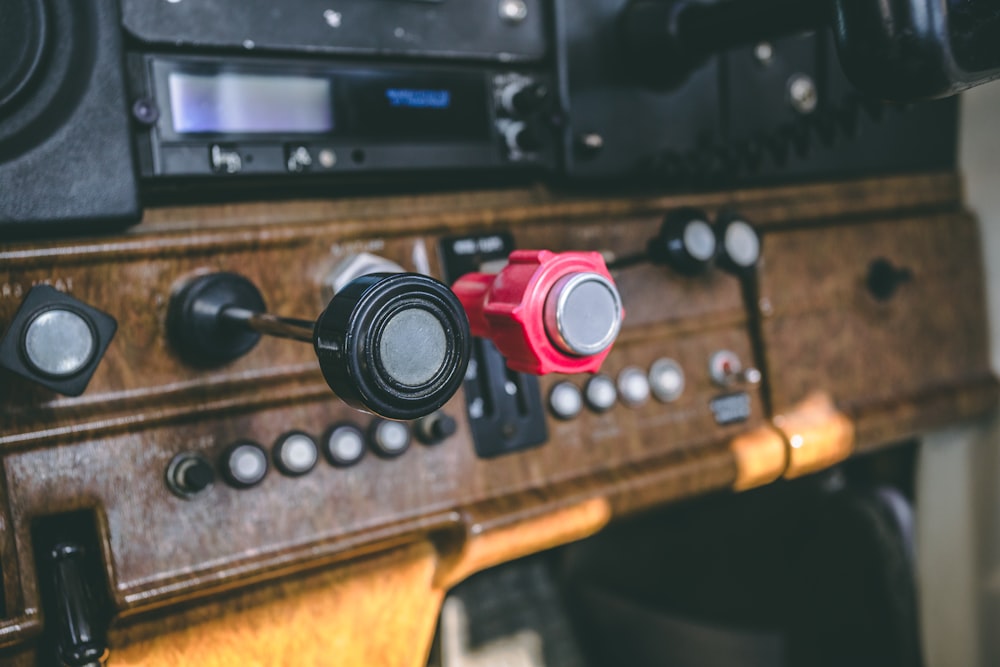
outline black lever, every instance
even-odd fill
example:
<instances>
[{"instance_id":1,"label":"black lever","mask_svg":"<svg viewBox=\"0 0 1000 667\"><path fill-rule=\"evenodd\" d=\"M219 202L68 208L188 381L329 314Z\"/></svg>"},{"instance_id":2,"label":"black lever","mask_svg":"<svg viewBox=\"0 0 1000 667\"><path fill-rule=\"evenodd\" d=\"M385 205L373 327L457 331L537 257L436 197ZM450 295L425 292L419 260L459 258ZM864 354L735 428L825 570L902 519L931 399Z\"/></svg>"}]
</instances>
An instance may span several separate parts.
<instances>
[{"instance_id":1,"label":"black lever","mask_svg":"<svg viewBox=\"0 0 1000 667\"><path fill-rule=\"evenodd\" d=\"M845 73L860 90L874 98L907 101L947 96L1000 77L1000 11L995 0L636 0L628 6L622 19L623 34L635 62L649 82L669 88L678 85L710 56L734 47L831 26Z\"/></svg>"},{"instance_id":2,"label":"black lever","mask_svg":"<svg viewBox=\"0 0 1000 667\"><path fill-rule=\"evenodd\" d=\"M66 667L100 667L108 658L108 648L104 625L99 619L100 613L86 576L85 557L84 549L76 543L59 543L48 553L52 576L52 589L56 603L53 609L56 634L56 650L59 662Z\"/></svg>"},{"instance_id":3,"label":"black lever","mask_svg":"<svg viewBox=\"0 0 1000 667\"><path fill-rule=\"evenodd\" d=\"M316 322L267 314L263 297L250 280L233 273L215 273L194 278L173 295L168 312L168 333L175 349L188 362L205 367L227 363L249 352L264 335L313 343L326 382L339 397L353 407L391 419L410 420L431 414L450 399L462 383L470 353L469 325L463 307L449 287L427 276L410 273L378 273L358 277L339 290Z\"/></svg>"}]
</instances>

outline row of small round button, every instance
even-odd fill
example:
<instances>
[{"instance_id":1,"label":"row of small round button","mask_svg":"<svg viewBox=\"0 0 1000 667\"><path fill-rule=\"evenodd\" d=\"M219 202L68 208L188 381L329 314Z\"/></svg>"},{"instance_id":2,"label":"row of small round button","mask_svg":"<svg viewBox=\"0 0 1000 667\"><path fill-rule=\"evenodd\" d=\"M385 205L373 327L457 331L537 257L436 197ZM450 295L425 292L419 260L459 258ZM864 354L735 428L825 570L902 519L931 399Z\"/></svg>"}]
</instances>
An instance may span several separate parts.
<instances>
[{"instance_id":1,"label":"row of small round button","mask_svg":"<svg viewBox=\"0 0 1000 667\"><path fill-rule=\"evenodd\" d=\"M581 412L585 403L594 412L601 413L611 409L619 399L628 407L638 407L647 401L651 393L663 402L673 402L683 393L685 382L683 370L673 359L661 358L652 363L648 373L637 367L631 366L620 370L616 381L604 374L593 375L587 382L582 393L576 385L568 381L560 382L553 387L549 396L549 406L554 415L561 419L572 419Z\"/></svg>"},{"instance_id":2,"label":"row of small round button","mask_svg":"<svg viewBox=\"0 0 1000 667\"><path fill-rule=\"evenodd\" d=\"M367 435L357 426L351 423L338 423L327 430L320 445L309 435L300 431L292 431L281 436L275 444L272 454L274 465L286 476L300 476L310 472L318 463L321 448L324 456L333 466L344 467L356 464L365 455L367 443L375 453L384 458L392 458L403 454L411 445L411 431L406 423L376 419L369 428ZM253 441L239 441L227 448L221 460L222 473L228 483L238 488L248 488L261 482L268 473L271 460L263 447ZM207 489L214 481L215 473L211 465L199 455L190 453L177 456L168 466L167 479L169 487L181 496L190 497ZM437 444L456 432L455 420L444 413L436 413L417 424L417 437L426 444Z\"/></svg>"},{"instance_id":3,"label":"row of small round button","mask_svg":"<svg viewBox=\"0 0 1000 667\"><path fill-rule=\"evenodd\" d=\"M268 457L262 446L252 442L239 442L228 448L223 458L223 471L227 480L234 486L244 488L258 484L268 473ZM310 472L318 462L320 447L312 437L302 432L294 431L282 436L275 445L273 452L274 465L283 473L290 476L299 476ZM360 428L351 423L342 423L334 426L327 431L322 440L322 453L333 466L344 467L354 465L362 458L366 450L366 437ZM399 456L408 449L411 439L409 427L404 423L377 419L370 426L367 440L376 454L388 458Z\"/></svg>"}]
</instances>

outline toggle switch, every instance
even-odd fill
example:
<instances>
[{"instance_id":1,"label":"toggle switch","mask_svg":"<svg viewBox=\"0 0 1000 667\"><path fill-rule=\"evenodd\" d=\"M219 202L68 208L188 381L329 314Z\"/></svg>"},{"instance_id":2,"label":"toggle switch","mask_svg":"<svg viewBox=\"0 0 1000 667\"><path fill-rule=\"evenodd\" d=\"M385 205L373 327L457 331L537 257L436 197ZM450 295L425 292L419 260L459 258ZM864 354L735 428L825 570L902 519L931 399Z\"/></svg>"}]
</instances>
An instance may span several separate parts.
<instances>
[{"instance_id":1,"label":"toggle switch","mask_svg":"<svg viewBox=\"0 0 1000 667\"><path fill-rule=\"evenodd\" d=\"M462 384L470 352L469 327L462 305L448 287L427 276L409 273L376 273L355 278L339 290L316 321L282 318L267 313L262 295L248 279L233 273L215 273L194 278L173 295L168 314L168 333L175 349L188 363L204 366L216 366L233 360L249 352L264 334L312 343L327 385L348 405L389 419L410 420L430 414L447 402Z\"/></svg>"},{"instance_id":2,"label":"toggle switch","mask_svg":"<svg viewBox=\"0 0 1000 667\"><path fill-rule=\"evenodd\" d=\"M0 366L56 392L70 396L79 396L86 388L117 329L115 318L49 286L39 285L29 290L0 343Z\"/></svg>"},{"instance_id":3,"label":"toggle switch","mask_svg":"<svg viewBox=\"0 0 1000 667\"><path fill-rule=\"evenodd\" d=\"M585 252L554 253L546 250L519 250L511 253L508 263L498 274L470 273L459 278L451 287L466 309L473 335L490 339L506 358L508 367L514 370L540 375L554 372L567 373L597 372L621 330L624 314L620 295L599 253Z\"/></svg>"},{"instance_id":4,"label":"toggle switch","mask_svg":"<svg viewBox=\"0 0 1000 667\"><path fill-rule=\"evenodd\" d=\"M712 381L720 387L727 388L742 384L753 386L759 384L762 378L759 369L752 367L744 368L742 362L737 354L730 350L717 350L709 359L709 373Z\"/></svg>"}]
</instances>

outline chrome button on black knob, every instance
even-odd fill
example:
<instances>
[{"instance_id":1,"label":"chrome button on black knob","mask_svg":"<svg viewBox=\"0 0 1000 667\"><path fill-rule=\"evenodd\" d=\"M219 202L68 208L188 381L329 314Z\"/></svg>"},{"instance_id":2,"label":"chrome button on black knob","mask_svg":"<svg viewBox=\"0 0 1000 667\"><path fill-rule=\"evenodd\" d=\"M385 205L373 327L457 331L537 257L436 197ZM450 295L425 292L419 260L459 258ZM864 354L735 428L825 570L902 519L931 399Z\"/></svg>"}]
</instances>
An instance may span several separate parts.
<instances>
[{"instance_id":1,"label":"chrome button on black knob","mask_svg":"<svg viewBox=\"0 0 1000 667\"><path fill-rule=\"evenodd\" d=\"M667 265L680 274L690 276L697 275L707 270L713 263L719 250L715 232L705 212L691 208L681 208L668 213L665 217L657 237L650 241L648 251L650 259L656 263Z\"/></svg>"}]
</instances>

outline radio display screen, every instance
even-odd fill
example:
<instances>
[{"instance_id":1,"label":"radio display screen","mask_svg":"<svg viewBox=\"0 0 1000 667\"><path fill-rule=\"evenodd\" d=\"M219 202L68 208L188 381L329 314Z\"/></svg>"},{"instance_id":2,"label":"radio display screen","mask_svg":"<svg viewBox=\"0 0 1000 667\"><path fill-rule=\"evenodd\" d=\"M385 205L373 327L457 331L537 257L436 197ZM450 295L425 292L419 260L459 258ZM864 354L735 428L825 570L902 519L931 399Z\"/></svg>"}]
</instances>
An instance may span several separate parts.
<instances>
[{"instance_id":1,"label":"radio display screen","mask_svg":"<svg viewBox=\"0 0 1000 667\"><path fill-rule=\"evenodd\" d=\"M380 140L439 141L483 140L490 138L490 115L485 77L478 74L435 73L353 72L338 79L338 96L345 100L344 115L350 115L350 129L353 134Z\"/></svg>"},{"instance_id":2,"label":"radio display screen","mask_svg":"<svg viewBox=\"0 0 1000 667\"><path fill-rule=\"evenodd\" d=\"M171 72L168 77L170 104L174 131L179 134L269 134L292 133L323 134L333 132L334 118L330 78L302 76L281 76L233 73L198 74L180 72Z\"/></svg>"}]
</instances>

